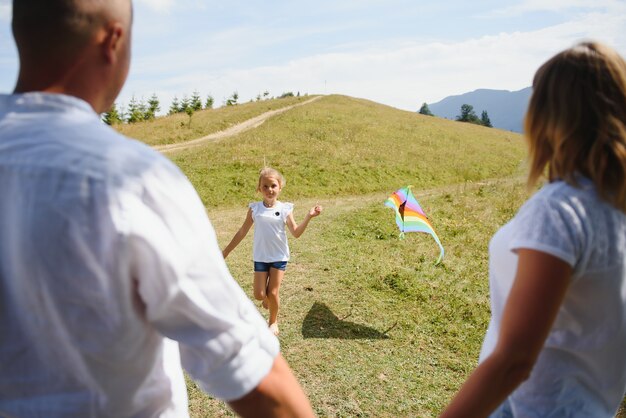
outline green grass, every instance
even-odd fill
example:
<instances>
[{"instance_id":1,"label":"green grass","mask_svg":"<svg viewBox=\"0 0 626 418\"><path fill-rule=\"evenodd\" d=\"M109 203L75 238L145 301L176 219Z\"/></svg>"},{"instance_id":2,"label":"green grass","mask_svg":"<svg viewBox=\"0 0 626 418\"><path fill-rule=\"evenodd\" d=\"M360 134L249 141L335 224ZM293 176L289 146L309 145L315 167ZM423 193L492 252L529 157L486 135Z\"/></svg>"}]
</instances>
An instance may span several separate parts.
<instances>
[{"instance_id":1,"label":"green grass","mask_svg":"<svg viewBox=\"0 0 626 418\"><path fill-rule=\"evenodd\" d=\"M513 133L429 117L343 96L331 96L275 117L258 128L208 146L179 152L169 157L184 169L196 187L205 205L210 208L241 205L255 198L257 174L264 161L282 171L287 178L284 199L321 198L328 196L352 196L392 190L408 183L420 188L431 188L464 182L473 182L520 173L525 153L521 135Z\"/></svg>"},{"instance_id":2,"label":"green grass","mask_svg":"<svg viewBox=\"0 0 626 418\"><path fill-rule=\"evenodd\" d=\"M443 264L434 265L439 249L428 234L408 234L404 240L399 240L392 210L383 206L385 195L372 195L343 204L328 198L320 202L326 206L324 214L312 221L310 228L299 240L291 240L293 255L282 289L283 307L280 315L282 348L285 356L299 378L319 416L436 416L475 365L489 317L487 270L487 247L489 238L497 228L509 219L527 195L521 182L494 183L487 185L460 185L436 192L419 200L431 218L447 251ZM232 273L251 296L250 240L246 240L228 259ZM210 213L223 245L237 228L245 211L223 210ZM208 417L227 412L221 403L196 392L195 417ZM310 201L304 201L296 209L296 218L301 219Z\"/></svg>"},{"instance_id":3,"label":"green grass","mask_svg":"<svg viewBox=\"0 0 626 418\"><path fill-rule=\"evenodd\" d=\"M304 388L318 416L425 417L436 416L474 367L489 317L487 247L492 233L512 216L527 197L523 183L525 149L520 135L406 112L362 100L332 95L274 117L253 131L168 156L191 178L207 209L223 247L243 222L248 202L259 198L255 193L258 171L266 160L288 178L281 200L294 201L297 222L316 201L325 207L323 214L312 220L306 233L298 240L291 238L292 255L281 290L281 350ZM409 183L447 250L443 263L434 265L439 249L430 235L414 233L399 241L393 211L382 204L390 193ZM252 297L251 233L226 260L234 277ZM188 380L191 416L196 417L233 416L224 404L199 391L194 383Z\"/></svg>"}]
</instances>

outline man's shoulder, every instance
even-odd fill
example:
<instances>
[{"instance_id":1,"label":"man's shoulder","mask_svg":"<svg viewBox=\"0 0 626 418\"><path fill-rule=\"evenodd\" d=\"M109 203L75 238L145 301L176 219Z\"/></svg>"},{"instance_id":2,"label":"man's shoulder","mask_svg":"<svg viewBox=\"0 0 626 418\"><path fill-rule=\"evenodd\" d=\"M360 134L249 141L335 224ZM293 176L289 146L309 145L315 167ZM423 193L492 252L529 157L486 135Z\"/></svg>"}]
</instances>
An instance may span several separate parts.
<instances>
[{"instance_id":1,"label":"man's shoulder","mask_svg":"<svg viewBox=\"0 0 626 418\"><path fill-rule=\"evenodd\" d=\"M155 183L150 179L157 178L164 184L181 181L185 176L176 165L163 155L144 143L121 134L106 124L97 121L83 125L78 124L71 126L65 126L54 135L58 136L52 141L57 144L55 154L59 161L66 161L62 167L56 164L56 169L71 171L80 175L89 177L97 181L103 181L115 188L121 186L125 187L133 184L142 189L141 185Z\"/></svg>"},{"instance_id":2,"label":"man's shoulder","mask_svg":"<svg viewBox=\"0 0 626 418\"><path fill-rule=\"evenodd\" d=\"M184 176L179 168L171 161L163 155L149 146L139 141L114 132L110 139L103 144L102 155L106 156L106 169L114 176L119 175L127 177L135 177L156 176L164 180L167 178L177 179Z\"/></svg>"},{"instance_id":3,"label":"man's shoulder","mask_svg":"<svg viewBox=\"0 0 626 418\"><path fill-rule=\"evenodd\" d=\"M114 159L121 159L135 160L138 162L145 161L151 163L155 162L170 163L170 160L165 157L160 153L141 141L124 135L116 131L107 125L102 124L99 128L102 134L99 140L99 148L104 151Z\"/></svg>"},{"instance_id":4,"label":"man's shoulder","mask_svg":"<svg viewBox=\"0 0 626 418\"><path fill-rule=\"evenodd\" d=\"M104 171L114 175L133 175L159 166L172 167L173 163L161 154L144 143L121 134L106 124L99 123L86 126L81 130L79 125L58 134L62 135L66 134L72 136L71 141L65 143L67 153L76 155L83 159L86 165L100 171Z\"/></svg>"},{"instance_id":5,"label":"man's shoulder","mask_svg":"<svg viewBox=\"0 0 626 418\"><path fill-rule=\"evenodd\" d=\"M34 92L24 94L0 95L0 122L5 130L4 140L6 144L10 143L12 148L48 165L68 165L64 168L72 169L74 164L67 164L70 160L76 164L76 168L86 168L78 162L85 159L89 166L100 167L107 164L131 166L135 165L140 166L157 163L167 164L169 160L145 144L123 135L101 121L89 104L75 97L59 94L50 94Z\"/></svg>"}]
</instances>

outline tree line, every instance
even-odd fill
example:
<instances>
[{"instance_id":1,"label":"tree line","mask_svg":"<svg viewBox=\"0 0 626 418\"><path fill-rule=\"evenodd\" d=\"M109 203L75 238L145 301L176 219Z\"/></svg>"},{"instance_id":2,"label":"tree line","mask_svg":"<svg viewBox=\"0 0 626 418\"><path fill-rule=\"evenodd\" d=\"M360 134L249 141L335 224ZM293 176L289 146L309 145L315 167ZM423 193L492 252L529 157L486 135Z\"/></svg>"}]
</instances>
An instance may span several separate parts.
<instances>
[{"instance_id":1,"label":"tree line","mask_svg":"<svg viewBox=\"0 0 626 418\"><path fill-rule=\"evenodd\" d=\"M114 102L110 110L102 114L102 118L103 122L109 125L124 123L133 123L152 120L156 117L156 113L161 110L159 99L155 93L146 101L143 99L136 99L133 95L126 109ZM168 115L172 115L180 113L186 113L189 117L189 125L191 122L191 118L194 112L205 109L212 109L214 105L214 98L209 94L203 102L199 92L194 91L190 97L184 95L180 100L175 95L168 110ZM236 90L228 98L224 99L223 106L234 106L238 104L239 99L239 95ZM265 91L261 94L257 94L256 101L271 99L269 91ZM289 91L281 94L278 98L295 97L294 93ZM300 97L300 92L297 92L297 96Z\"/></svg>"},{"instance_id":2,"label":"tree line","mask_svg":"<svg viewBox=\"0 0 626 418\"><path fill-rule=\"evenodd\" d=\"M160 101L155 93L146 102L142 99L137 100L133 95L126 109L114 102L110 110L102 114L102 119L106 124L111 125L121 123L133 123L151 120L156 117L156 113L160 111ZM190 116L196 111L204 109L212 109L214 102L213 97L209 94L203 104L199 93L194 91L191 97L183 96L183 100L179 100L175 95L169 109L168 115L179 113L186 113Z\"/></svg>"},{"instance_id":3,"label":"tree line","mask_svg":"<svg viewBox=\"0 0 626 418\"><path fill-rule=\"evenodd\" d=\"M456 116L456 121L471 123L488 127L492 127L492 124L488 115L487 111L483 110L480 119L476 114L472 105L467 104L463 104L460 109L460 114ZM419 113L423 115L434 116L434 115L430 110L427 103L423 103L419 111Z\"/></svg>"}]
</instances>

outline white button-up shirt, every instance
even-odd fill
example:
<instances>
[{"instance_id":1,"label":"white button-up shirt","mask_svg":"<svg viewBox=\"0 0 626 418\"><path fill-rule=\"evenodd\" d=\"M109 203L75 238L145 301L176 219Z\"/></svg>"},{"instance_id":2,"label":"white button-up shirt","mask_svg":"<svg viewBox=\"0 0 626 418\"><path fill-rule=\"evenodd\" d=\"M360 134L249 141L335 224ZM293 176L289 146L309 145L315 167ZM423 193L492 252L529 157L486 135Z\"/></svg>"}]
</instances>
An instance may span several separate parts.
<instances>
[{"instance_id":1,"label":"white button-up shirt","mask_svg":"<svg viewBox=\"0 0 626 418\"><path fill-rule=\"evenodd\" d=\"M19 95L0 95L0 416L45 417L183 417L188 415L185 384L180 363L205 391L226 400L238 399L257 386L270 369L279 350L278 342L250 300L229 274L205 210L193 187L175 165L143 144L127 139L99 121L99 117L86 102L70 96L35 93Z\"/></svg>"}]
</instances>

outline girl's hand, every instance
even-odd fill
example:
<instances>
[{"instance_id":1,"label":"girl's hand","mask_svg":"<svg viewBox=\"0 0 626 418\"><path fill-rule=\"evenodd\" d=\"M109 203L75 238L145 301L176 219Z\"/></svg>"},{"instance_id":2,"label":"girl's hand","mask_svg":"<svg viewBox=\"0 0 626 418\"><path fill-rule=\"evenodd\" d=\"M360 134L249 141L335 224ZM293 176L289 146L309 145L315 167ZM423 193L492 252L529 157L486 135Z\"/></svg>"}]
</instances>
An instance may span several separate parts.
<instances>
[{"instance_id":1,"label":"girl's hand","mask_svg":"<svg viewBox=\"0 0 626 418\"><path fill-rule=\"evenodd\" d=\"M315 217L319 215L322 212L323 208L321 205L315 205L309 212L309 216L311 217Z\"/></svg>"}]
</instances>

